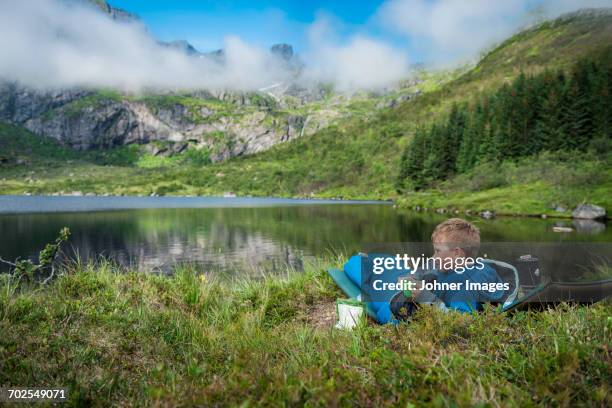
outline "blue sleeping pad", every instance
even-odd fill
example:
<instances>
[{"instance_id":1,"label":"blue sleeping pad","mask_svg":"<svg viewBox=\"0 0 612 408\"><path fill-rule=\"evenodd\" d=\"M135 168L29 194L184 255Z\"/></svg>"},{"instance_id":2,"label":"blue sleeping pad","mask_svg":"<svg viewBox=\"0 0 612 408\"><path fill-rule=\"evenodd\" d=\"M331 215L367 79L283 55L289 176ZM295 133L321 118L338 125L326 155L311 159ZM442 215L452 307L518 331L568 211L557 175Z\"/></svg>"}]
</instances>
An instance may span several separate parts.
<instances>
[{"instance_id":1,"label":"blue sleeping pad","mask_svg":"<svg viewBox=\"0 0 612 408\"><path fill-rule=\"evenodd\" d=\"M388 283L395 283L401 275L406 275L407 271L394 269L390 270L385 270L383 274L377 275L370 272L362 277L362 264L365 270L371 271L373 267L374 258L380 257L387 258L395 258L387 254L373 254L363 255L359 254L351 257L345 264L343 270L345 274L353 284L357 286L361 292L362 300L366 301L366 306L375 314L372 317L382 324L395 320L391 314L390 305L391 298L399 291L392 291L388 290L382 291L375 291L372 286L372 282L379 279ZM350 296L348 292L341 286L344 292ZM354 294L354 288L350 291Z\"/></svg>"}]
</instances>

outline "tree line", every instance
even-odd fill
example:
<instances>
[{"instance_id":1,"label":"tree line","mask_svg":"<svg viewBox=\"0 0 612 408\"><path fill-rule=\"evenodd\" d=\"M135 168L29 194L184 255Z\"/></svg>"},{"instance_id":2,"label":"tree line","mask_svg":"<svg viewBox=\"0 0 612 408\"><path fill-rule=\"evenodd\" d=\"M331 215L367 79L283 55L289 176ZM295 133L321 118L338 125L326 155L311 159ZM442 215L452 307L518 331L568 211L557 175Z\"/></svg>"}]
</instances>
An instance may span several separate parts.
<instances>
[{"instance_id":1,"label":"tree line","mask_svg":"<svg viewBox=\"0 0 612 408\"><path fill-rule=\"evenodd\" d=\"M537 75L528 76L522 73L510 83L506 83L493 93L482 95L470 104L454 104L447 117L428 126L418 126L412 141L406 148L401 158L398 187L402 189L423 189L436 181L445 179L454 174L466 172L480 163L507 160L536 154L542 151L571 150L585 150L590 147L609 150L612 125L612 67L589 60L579 61L568 73L561 70L544 72Z\"/></svg>"}]
</instances>

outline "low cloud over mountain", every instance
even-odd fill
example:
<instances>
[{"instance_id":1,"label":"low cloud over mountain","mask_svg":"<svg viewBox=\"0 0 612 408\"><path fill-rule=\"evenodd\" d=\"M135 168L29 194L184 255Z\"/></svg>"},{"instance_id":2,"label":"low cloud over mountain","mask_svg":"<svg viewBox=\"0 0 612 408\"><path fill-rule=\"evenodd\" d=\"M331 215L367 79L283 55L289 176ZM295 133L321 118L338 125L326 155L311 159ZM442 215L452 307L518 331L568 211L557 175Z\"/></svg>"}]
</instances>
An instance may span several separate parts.
<instances>
[{"instance_id":1,"label":"low cloud over mountain","mask_svg":"<svg viewBox=\"0 0 612 408\"><path fill-rule=\"evenodd\" d=\"M251 44L245 39L229 34L225 40L222 56L191 51L185 53L185 43L159 43L146 29L143 24L129 14L116 9L106 13L88 3L64 0L0 1L0 37L5 39L0 47L0 78L37 88L109 87L127 90L196 88L246 90L258 89L288 80L305 82L322 81L334 83L339 90L376 89L384 87L406 76L409 70L409 52L393 43L360 32L343 40L335 40L333 24L324 18L317 19L308 29L308 48L301 53L302 64L290 64L277 53ZM469 56L503 37L533 16L533 2L527 0L475 1L465 2L457 0L388 0L370 20L383 30L410 37L410 41L430 50L426 54L435 60ZM578 7L604 5L611 1L593 1L577 2L544 0L539 12L548 15Z\"/></svg>"}]
</instances>

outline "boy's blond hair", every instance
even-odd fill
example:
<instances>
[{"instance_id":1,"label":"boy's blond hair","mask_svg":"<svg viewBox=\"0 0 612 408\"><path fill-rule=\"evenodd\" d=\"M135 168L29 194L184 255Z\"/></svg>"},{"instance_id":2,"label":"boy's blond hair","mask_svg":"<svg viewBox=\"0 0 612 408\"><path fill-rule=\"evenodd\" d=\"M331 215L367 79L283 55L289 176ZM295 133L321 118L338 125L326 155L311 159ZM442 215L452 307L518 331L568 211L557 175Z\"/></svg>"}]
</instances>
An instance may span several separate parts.
<instances>
[{"instance_id":1,"label":"boy's blond hair","mask_svg":"<svg viewBox=\"0 0 612 408\"><path fill-rule=\"evenodd\" d=\"M475 225L465 220L458 218L451 218L437 225L432 234L431 238L433 243L451 244L457 247L462 248L467 256L476 256L480 245L480 231Z\"/></svg>"}]
</instances>

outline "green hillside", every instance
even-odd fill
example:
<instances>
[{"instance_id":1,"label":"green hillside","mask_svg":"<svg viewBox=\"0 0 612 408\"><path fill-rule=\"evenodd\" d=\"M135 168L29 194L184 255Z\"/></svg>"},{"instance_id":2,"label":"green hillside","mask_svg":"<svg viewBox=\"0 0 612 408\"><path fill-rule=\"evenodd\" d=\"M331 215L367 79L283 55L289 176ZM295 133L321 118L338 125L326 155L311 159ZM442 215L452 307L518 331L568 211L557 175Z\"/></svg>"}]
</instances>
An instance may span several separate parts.
<instances>
[{"instance_id":1,"label":"green hillside","mask_svg":"<svg viewBox=\"0 0 612 408\"><path fill-rule=\"evenodd\" d=\"M423 94L394 108L383 109L367 116L359 111L312 136L276 146L262 153L217 164L202 165L201 161L180 157L165 159L149 156L135 145L104 152L80 154L69 162L63 159L56 161L52 157L74 154L57 145L55 156L39 151L36 146L24 146L10 157L25 156L30 166L14 166L8 158L0 171L0 193L7 194L72 192L126 194L219 194L229 190L240 195L300 196L397 199L407 206L416 205L479 209L487 208L519 213L551 213L550 207L555 200L568 207L585 200L610 207L610 156L584 152L563 160L553 154L544 157L558 172L566 172L575 183L527 177L521 169L527 169L541 159L504 163L503 182L475 184L472 179L481 178L485 170L477 168L433 186L428 191L399 193L397 187L401 156L418 127L444 120L454 104L471 102L481 95L493 92L521 74L534 75L550 69L570 70L580 59L589 58L609 68L612 64L612 14L589 11L544 23L515 35L485 55L477 65L457 78L440 86L423 87ZM0 144L22 136L24 132L9 126L1 126ZM581 182L586 178L597 184L595 189Z\"/></svg>"}]
</instances>

